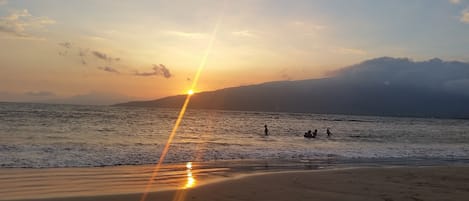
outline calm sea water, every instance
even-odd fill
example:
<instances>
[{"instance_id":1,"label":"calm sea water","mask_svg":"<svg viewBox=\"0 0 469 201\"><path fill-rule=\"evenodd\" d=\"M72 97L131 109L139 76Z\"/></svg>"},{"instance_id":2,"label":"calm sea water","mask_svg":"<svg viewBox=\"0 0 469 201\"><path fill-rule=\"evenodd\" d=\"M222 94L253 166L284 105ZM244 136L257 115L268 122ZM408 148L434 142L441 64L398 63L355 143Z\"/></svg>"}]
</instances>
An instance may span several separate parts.
<instances>
[{"instance_id":1,"label":"calm sea water","mask_svg":"<svg viewBox=\"0 0 469 201\"><path fill-rule=\"evenodd\" d=\"M453 119L398 118L388 117L258 112L199 110L188 110L174 139L165 162L170 163L180 163L190 161L242 160L247 159L302 161L323 160L361 161L414 160L465 161L469 158L469 121ZM157 162L179 112L175 109L147 108L130 108L122 107L58 105L14 103L0 103L0 167L85 167L148 164ZM318 129L319 135L317 139L304 139L303 134L309 129ZM264 136L264 124L268 124L271 136ZM328 126L334 135L330 138L326 137L325 130Z\"/></svg>"}]
</instances>

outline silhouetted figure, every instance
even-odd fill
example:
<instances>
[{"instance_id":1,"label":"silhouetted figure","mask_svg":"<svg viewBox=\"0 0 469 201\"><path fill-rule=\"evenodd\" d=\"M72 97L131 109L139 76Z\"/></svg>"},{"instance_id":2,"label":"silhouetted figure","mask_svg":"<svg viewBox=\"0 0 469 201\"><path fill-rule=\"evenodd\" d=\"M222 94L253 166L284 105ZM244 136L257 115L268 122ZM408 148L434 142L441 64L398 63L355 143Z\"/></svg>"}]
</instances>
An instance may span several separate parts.
<instances>
[{"instance_id":1,"label":"silhouetted figure","mask_svg":"<svg viewBox=\"0 0 469 201\"><path fill-rule=\"evenodd\" d=\"M329 128L326 129L327 137L329 137L333 134L331 133Z\"/></svg>"},{"instance_id":2,"label":"silhouetted figure","mask_svg":"<svg viewBox=\"0 0 469 201\"><path fill-rule=\"evenodd\" d=\"M315 135L312 134L311 130L307 130L309 131L305 133L304 136L304 137L309 138L315 138Z\"/></svg>"},{"instance_id":3,"label":"silhouetted figure","mask_svg":"<svg viewBox=\"0 0 469 201\"><path fill-rule=\"evenodd\" d=\"M317 129L315 129L313 133L313 136L311 137L316 138L317 134Z\"/></svg>"},{"instance_id":4,"label":"silhouetted figure","mask_svg":"<svg viewBox=\"0 0 469 201\"><path fill-rule=\"evenodd\" d=\"M266 136L270 135L269 134L269 131L266 124L265 124L264 128L265 126L265 130L264 131Z\"/></svg>"}]
</instances>

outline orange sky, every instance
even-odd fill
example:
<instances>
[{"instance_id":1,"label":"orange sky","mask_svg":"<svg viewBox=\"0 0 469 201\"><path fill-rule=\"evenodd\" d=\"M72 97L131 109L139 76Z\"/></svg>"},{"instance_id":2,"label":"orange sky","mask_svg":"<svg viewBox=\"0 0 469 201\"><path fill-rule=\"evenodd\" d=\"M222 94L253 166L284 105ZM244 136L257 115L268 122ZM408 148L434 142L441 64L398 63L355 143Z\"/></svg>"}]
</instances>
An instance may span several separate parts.
<instances>
[{"instance_id":1,"label":"orange sky","mask_svg":"<svg viewBox=\"0 0 469 201\"><path fill-rule=\"evenodd\" d=\"M227 1L223 9L223 1L127 1L123 2L105 1L66 2L49 0L41 1L8 1L2 0L0 4L0 80L0 100L9 101L45 100L87 94L117 94L138 99L150 99L183 93L189 89L208 44L217 20L221 17L218 33L195 92L279 80L293 80L319 78L336 69L368 59L381 56L408 57L419 59L438 57L445 59L467 60L468 28L465 9L469 4L463 1L393 2L362 2L358 3L321 1L297 1L293 2L256 0L252 1ZM392 18L386 13L393 13L407 20ZM425 21L421 16L425 16L430 21ZM393 6L403 9L392 10ZM443 33L437 30L451 30Z\"/></svg>"}]
</instances>

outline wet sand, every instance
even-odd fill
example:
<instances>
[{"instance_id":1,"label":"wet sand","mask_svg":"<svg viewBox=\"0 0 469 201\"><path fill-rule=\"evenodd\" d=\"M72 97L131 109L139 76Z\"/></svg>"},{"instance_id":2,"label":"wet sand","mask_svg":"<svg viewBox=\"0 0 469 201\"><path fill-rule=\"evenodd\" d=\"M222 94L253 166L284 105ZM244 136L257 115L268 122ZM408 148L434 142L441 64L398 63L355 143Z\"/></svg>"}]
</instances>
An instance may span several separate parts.
<instances>
[{"instance_id":1,"label":"wet sand","mask_svg":"<svg viewBox=\"0 0 469 201\"><path fill-rule=\"evenodd\" d=\"M227 200L276 200L280 201L301 200L319 200L323 201L334 200L379 200L388 201L407 200L411 201L430 200L467 200L469 196L469 166L449 166L447 167L396 167L356 168L329 170L318 170L272 173L251 174L242 176L230 177L221 181L200 185L199 181L190 189L169 190L149 193L147 200ZM91 194L65 198L46 198L41 200L46 201L68 200L73 201L104 201L108 200L125 201L140 200L142 193L117 194L126 191L118 191L110 195L98 196ZM125 186L115 185L108 188L125 189ZM2 182L2 187L9 185ZM3 195L1 199L6 199Z\"/></svg>"}]
</instances>

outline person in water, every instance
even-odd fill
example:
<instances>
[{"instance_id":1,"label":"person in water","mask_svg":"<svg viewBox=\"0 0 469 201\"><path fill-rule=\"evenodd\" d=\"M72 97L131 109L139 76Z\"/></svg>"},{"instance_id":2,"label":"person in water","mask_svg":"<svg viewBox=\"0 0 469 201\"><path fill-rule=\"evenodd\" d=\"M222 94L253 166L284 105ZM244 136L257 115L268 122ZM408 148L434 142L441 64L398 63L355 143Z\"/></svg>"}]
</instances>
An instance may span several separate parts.
<instances>
[{"instance_id":1,"label":"person in water","mask_svg":"<svg viewBox=\"0 0 469 201\"><path fill-rule=\"evenodd\" d=\"M317 129L315 129L312 136L314 139L317 135Z\"/></svg>"},{"instance_id":2,"label":"person in water","mask_svg":"<svg viewBox=\"0 0 469 201\"><path fill-rule=\"evenodd\" d=\"M333 134L330 132L330 128L328 128L326 129L327 137L329 137Z\"/></svg>"},{"instance_id":3,"label":"person in water","mask_svg":"<svg viewBox=\"0 0 469 201\"><path fill-rule=\"evenodd\" d=\"M315 138L316 136L317 135L313 135L311 131L312 130L307 130L309 131L305 133L304 136L304 137L311 138Z\"/></svg>"},{"instance_id":4,"label":"person in water","mask_svg":"<svg viewBox=\"0 0 469 201\"><path fill-rule=\"evenodd\" d=\"M266 136L270 135L269 134L269 131L266 124L265 124L264 128L265 126L265 130L264 131Z\"/></svg>"}]
</instances>

